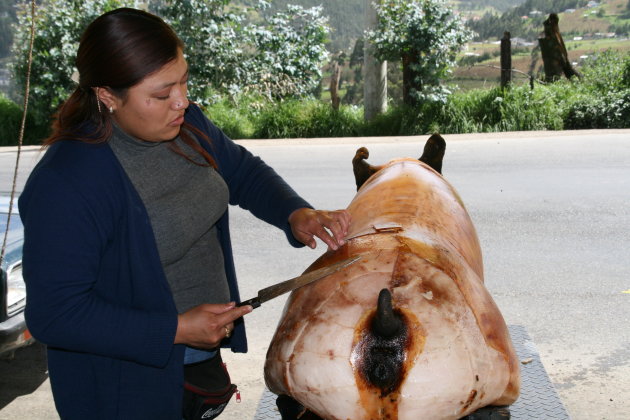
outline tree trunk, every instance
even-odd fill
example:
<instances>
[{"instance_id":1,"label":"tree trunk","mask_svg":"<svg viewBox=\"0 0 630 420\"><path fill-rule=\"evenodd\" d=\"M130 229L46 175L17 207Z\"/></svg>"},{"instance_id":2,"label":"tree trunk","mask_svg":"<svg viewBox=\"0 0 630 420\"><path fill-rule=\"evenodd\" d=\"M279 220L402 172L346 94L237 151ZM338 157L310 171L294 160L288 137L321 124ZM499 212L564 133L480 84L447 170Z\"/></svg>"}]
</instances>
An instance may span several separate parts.
<instances>
[{"instance_id":1,"label":"tree trunk","mask_svg":"<svg viewBox=\"0 0 630 420\"><path fill-rule=\"evenodd\" d=\"M340 102L340 98L338 93L340 76L341 74L341 68L337 61L333 61L331 68L330 89L332 107L335 111L339 111Z\"/></svg>"},{"instance_id":2,"label":"tree trunk","mask_svg":"<svg viewBox=\"0 0 630 420\"><path fill-rule=\"evenodd\" d=\"M559 79L563 75L569 78L575 76L582 77L572 66L568 58L568 54L566 48L559 30L559 19L557 14L553 13L544 22L544 37L538 39L541 50L541 54L543 61L546 81L553 81Z\"/></svg>"},{"instance_id":3,"label":"tree trunk","mask_svg":"<svg viewBox=\"0 0 630 420\"><path fill-rule=\"evenodd\" d=\"M373 50L373 46L366 40L364 44L364 64L363 68L364 74L364 118L367 122L372 119L377 115L386 111L387 107L387 61L380 62L374 57ZM377 16L371 0L365 0L366 13L365 14L365 29L368 30L375 28L377 24Z\"/></svg>"},{"instance_id":4,"label":"tree trunk","mask_svg":"<svg viewBox=\"0 0 630 420\"><path fill-rule=\"evenodd\" d=\"M418 98L413 93L414 91L421 92L423 88L422 83L417 80L417 73L413 71L412 66L418 62L419 55L413 54L404 54L402 57L402 62L403 84L402 88L403 98L403 103L410 106L415 106L419 104Z\"/></svg>"}]
</instances>

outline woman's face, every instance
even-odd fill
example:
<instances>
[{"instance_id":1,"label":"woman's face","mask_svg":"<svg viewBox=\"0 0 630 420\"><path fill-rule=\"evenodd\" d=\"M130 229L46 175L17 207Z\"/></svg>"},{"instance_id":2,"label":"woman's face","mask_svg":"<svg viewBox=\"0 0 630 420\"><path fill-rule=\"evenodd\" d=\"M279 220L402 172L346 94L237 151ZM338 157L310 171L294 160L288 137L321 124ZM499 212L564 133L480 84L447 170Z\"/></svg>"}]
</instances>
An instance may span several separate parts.
<instances>
[{"instance_id":1,"label":"woman's face","mask_svg":"<svg viewBox=\"0 0 630 420\"><path fill-rule=\"evenodd\" d=\"M127 96L125 100L112 96L114 114L112 116L117 124L127 133L142 140L152 142L159 142L171 140L177 136L184 121L184 112L189 103L187 97L188 65L180 49L177 58L145 78L138 84L128 89Z\"/></svg>"}]
</instances>

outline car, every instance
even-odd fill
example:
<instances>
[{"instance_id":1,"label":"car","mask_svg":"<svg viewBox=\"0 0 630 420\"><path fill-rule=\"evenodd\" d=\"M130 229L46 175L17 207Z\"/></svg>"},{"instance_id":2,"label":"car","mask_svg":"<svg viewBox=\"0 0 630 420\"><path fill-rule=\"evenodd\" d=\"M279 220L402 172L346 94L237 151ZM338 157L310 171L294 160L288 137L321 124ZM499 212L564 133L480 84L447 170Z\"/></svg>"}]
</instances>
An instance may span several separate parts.
<instances>
[{"instance_id":1,"label":"car","mask_svg":"<svg viewBox=\"0 0 630 420\"><path fill-rule=\"evenodd\" d=\"M0 276L0 357L7 358L12 357L16 349L31 344L35 341L27 329L24 313L26 301L26 289L22 273L23 226L17 208L16 199L11 211L11 216L8 227L10 195L0 195L0 249L4 242L5 234L8 230L5 250L1 265Z\"/></svg>"}]
</instances>

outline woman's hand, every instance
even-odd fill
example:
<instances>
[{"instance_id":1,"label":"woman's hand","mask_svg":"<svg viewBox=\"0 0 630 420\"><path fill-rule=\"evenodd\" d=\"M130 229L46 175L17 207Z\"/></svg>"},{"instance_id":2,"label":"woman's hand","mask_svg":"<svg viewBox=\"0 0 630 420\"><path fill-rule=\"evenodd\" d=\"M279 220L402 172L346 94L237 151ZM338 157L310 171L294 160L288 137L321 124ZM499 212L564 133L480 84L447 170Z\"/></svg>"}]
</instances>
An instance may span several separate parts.
<instances>
[{"instance_id":1,"label":"woman's hand","mask_svg":"<svg viewBox=\"0 0 630 420\"><path fill-rule=\"evenodd\" d=\"M315 210L308 208L300 208L291 213L288 220L295 238L309 247L315 249L316 243L314 236L318 237L332 249L336 250L345 243L344 239L347 234L351 218L350 214L345 210L330 211L320 210Z\"/></svg>"},{"instance_id":2,"label":"woman's hand","mask_svg":"<svg viewBox=\"0 0 630 420\"><path fill-rule=\"evenodd\" d=\"M234 302L227 304L201 304L179 315L178 316L178 324L174 344L185 344L194 347L207 349L216 348L223 339L230 336L234 326L233 321L252 311L252 307L248 305L240 307L236 307Z\"/></svg>"}]
</instances>

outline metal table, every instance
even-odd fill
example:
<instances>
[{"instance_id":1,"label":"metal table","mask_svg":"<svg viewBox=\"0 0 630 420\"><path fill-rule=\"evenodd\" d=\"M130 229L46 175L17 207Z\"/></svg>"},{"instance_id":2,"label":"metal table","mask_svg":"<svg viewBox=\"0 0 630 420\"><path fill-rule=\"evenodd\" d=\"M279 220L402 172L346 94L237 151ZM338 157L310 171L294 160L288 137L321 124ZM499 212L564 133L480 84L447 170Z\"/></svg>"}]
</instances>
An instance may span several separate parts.
<instances>
[{"instance_id":1,"label":"metal table","mask_svg":"<svg viewBox=\"0 0 630 420\"><path fill-rule=\"evenodd\" d=\"M516 420L529 420L533 419L540 420L550 419L557 420L569 420L570 418L548 376L540 359L539 353L524 327L519 325L510 325L509 329L519 360L529 362L521 365L521 387L519 399L509 407L511 419ZM253 420L281 420L280 416L275 403L276 396L265 388Z\"/></svg>"}]
</instances>

